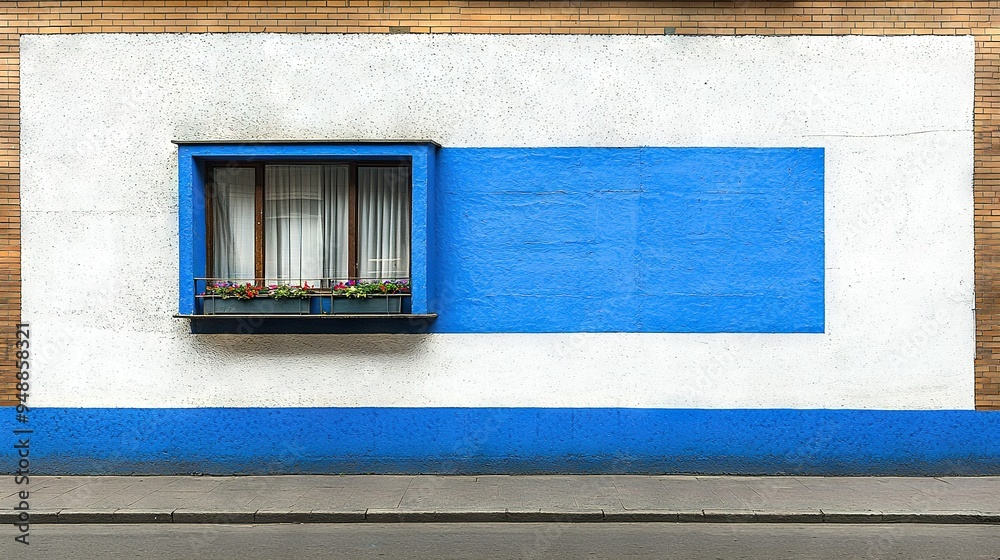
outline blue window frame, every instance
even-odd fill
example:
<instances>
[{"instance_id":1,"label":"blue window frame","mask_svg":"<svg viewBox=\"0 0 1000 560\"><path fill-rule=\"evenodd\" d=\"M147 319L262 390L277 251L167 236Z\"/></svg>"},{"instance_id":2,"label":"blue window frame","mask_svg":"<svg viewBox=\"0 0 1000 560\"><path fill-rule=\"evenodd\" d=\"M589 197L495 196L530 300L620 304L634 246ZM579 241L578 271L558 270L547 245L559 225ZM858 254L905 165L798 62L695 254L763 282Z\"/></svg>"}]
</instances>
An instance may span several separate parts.
<instances>
[{"instance_id":1,"label":"blue window frame","mask_svg":"<svg viewBox=\"0 0 1000 560\"><path fill-rule=\"evenodd\" d=\"M433 314L431 256L433 252L433 186L435 155L438 145L430 141L378 142L373 141L245 142L204 141L198 142L174 141L178 146L179 208L179 316L197 315L195 279L207 277L206 249L207 245L205 200L207 171L213 162L235 162L327 161L334 160L369 161L407 160L411 169L411 219L410 230L411 260L410 265L411 315Z\"/></svg>"}]
</instances>

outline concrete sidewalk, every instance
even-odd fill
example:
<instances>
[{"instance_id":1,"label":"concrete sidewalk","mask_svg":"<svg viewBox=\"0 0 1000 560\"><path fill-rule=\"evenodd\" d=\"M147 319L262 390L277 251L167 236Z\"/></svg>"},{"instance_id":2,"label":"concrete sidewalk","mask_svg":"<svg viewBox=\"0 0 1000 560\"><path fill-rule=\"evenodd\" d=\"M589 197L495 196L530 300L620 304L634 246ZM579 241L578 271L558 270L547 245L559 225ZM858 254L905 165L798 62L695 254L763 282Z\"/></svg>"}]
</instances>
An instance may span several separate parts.
<instances>
[{"instance_id":1,"label":"concrete sidewalk","mask_svg":"<svg viewBox=\"0 0 1000 560\"><path fill-rule=\"evenodd\" d=\"M266 523L558 521L634 522L639 521L690 522L978 523L1000 523L1000 477L923 478L643 476L638 475L558 476L355 476L288 475L223 477L194 476L75 476L53 477L32 476L29 485L15 486L13 476L5 476L0 484L0 522L15 522L20 491L27 490L30 523Z\"/></svg>"}]
</instances>

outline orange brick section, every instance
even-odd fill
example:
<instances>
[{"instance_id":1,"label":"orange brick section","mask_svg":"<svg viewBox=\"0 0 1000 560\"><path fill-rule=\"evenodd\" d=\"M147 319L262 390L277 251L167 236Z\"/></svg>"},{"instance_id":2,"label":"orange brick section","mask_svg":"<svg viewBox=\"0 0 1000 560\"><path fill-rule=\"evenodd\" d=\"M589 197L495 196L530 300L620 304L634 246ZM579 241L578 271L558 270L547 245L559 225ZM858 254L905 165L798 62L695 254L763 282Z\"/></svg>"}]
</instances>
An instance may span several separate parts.
<instances>
[{"instance_id":1,"label":"orange brick section","mask_svg":"<svg viewBox=\"0 0 1000 560\"><path fill-rule=\"evenodd\" d=\"M13 404L13 330L20 314L18 150L18 38L21 34L58 33L268 32L287 33L447 33L676 34L849 35L971 34L976 36L975 145L975 230L976 332L975 389L977 409L1000 409L1000 295L1000 208L1000 86L1000 25L992 27L995 1L952 2L910 1L687 2L578 1L322 0L66 0L62 1L0 1L0 88L0 341L4 345L0 374L0 404Z\"/></svg>"}]
</instances>

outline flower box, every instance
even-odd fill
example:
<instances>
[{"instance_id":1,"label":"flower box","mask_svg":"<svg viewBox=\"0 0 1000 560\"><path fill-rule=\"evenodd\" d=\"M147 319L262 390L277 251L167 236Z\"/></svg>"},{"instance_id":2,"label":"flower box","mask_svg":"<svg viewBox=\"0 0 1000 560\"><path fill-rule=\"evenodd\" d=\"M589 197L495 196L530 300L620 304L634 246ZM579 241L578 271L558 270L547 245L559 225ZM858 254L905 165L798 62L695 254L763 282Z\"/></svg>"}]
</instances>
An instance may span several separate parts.
<instances>
[{"instance_id":1,"label":"flower box","mask_svg":"<svg viewBox=\"0 0 1000 560\"><path fill-rule=\"evenodd\" d=\"M332 299L331 308L331 314L343 314L347 315L356 314L398 314L402 312L402 300L405 295L374 295L366 298L340 297L334 296Z\"/></svg>"},{"instance_id":2,"label":"flower box","mask_svg":"<svg viewBox=\"0 0 1000 560\"><path fill-rule=\"evenodd\" d=\"M226 298L208 296L203 299L203 315L223 314L256 315L285 314L308 314L310 310L310 303L308 298L291 298L277 299L269 297L257 297L250 299Z\"/></svg>"}]
</instances>

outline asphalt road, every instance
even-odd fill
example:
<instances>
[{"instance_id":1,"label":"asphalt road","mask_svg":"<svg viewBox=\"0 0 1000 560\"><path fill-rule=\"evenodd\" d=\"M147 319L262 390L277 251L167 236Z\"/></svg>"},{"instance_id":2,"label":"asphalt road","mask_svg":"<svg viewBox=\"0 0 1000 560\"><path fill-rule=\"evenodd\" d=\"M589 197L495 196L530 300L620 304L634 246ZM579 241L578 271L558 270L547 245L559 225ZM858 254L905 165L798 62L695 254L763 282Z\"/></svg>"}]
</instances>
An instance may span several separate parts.
<instances>
[{"instance_id":1,"label":"asphalt road","mask_svg":"<svg viewBox=\"0 0 1000 560\"><path fill-rule=\"evenodd\" d=\"M27 547L13 542L16 529L7 525L0 543L0 556L6 560L94 558L167 559L203 558L245 560L255 558L280 559L372 559L397 558L438 560L463 558L520 559L678 558L683 559L923 559L1000 560L1000 525L950 525L696 524L638 523L564 524L530 523L481 524L361 524L261 525L251 526L185 525L32 525Z\"/></svg>"}]
</instances>

